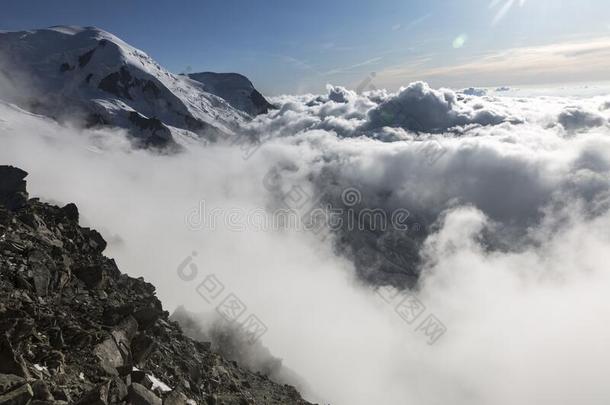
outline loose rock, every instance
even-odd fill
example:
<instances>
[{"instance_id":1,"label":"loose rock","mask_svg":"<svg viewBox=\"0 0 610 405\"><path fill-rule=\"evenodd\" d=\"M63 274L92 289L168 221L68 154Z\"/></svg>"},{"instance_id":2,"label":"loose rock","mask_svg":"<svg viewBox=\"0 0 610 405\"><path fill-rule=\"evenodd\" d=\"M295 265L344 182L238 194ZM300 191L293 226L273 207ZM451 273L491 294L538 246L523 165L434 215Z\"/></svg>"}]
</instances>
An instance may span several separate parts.
<instances>
[{"instance_id":1,"label":"loose rock","mask_svg":"<svg viewBox=\"0 0 610 405\"><path fill-rule=\"evenodd\" d=\"M273 383L266 377L257 376L213 352L209 343L195 341L185 335L177 323L172 321L155 294L155 287L141 279L133 278L121 273L113 260L101 255L107 244L99 232L78 226L78 209L72 203L61 208L32 199L27 200L23 171L0 165L0 389L1 405L49 405L78 404L82 405L137 404L186 403L205 403L213 400L230 405L236 405L246 397L268 405L307 405L292 388ZM150 376L171 384L172 391L157 389L156 393L151 391L153 385ZM224 369L230 378L219 378L213 374L215 369ZM142 371L134 371L134 365ZM235 381L247 381L247 385Z\"/></svg>"},{"instance_id":2,"label":"loose rock","mask_svg":"<svg viewBox=\"0 0 610 405\"><path fill-rule=\"evenodd\" d=\"M28 383L19 387L0 396L0 405L27 405L33 397L33 393L32 389Z\"/></svg>"},{"instance_id":3,"label":"loose rock","mask_svg":"<svg viewBox=\"0 0 610 405\"><path fill-rule=\"evenodd\" d=\"M145 387L137 383L133 383L129 388L128 398L132 405L162 405L162 401L152 392Z\"/></svg>"}]
</instances>

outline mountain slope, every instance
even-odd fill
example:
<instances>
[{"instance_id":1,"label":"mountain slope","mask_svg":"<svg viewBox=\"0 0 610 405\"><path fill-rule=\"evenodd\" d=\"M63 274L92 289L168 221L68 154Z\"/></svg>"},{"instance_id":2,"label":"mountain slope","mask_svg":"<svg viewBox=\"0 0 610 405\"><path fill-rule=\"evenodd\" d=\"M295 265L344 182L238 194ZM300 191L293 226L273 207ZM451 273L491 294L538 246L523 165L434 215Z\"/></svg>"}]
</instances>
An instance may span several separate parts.
<instances>
[{"instance_id":1,"label":"mountain slope","mask_svg":"<svg viewBox=\"0 0 610 405\"><path fill-rule=\"evenodd\" d=\"M87 28L59 26L40 30L13 32L0 32L0 71L15 89L7 100L27 109L59 119L72 119L75 115L90 125L110 125L126 128L144 145L163 146L174 143L177 135L182 134L210 140L232 135L239 125L249 119L246 114L234 108L221 98L205 91L203 84L184 76L171 74L145 53L131 46L108 32L92 27Z\"/></svg>"},{"instance_id":2,"label":"mountain slope","mask_svg":"<svg viewBox=\"0 0 610 405\"><path fill-rule=\"evenodd\" d=\"M47 405L79 404L84 405L130 404L147 405L226 404L230 405L253 404L307 404L293 387L274 383L263 374L249 371L210 350L210 344L193 340L185 336L179 326L168 319L168 315L155 295L155 287L141 279L135 279L121 273L113 260L101 255L107 244L97 231L79 226L79 212L73 203L60 208L28 198L25 179L27 172L8 166L0 166L0 405L28 404Z\"/></svg>"},{"instance_id":3,"label":"mountain slope","mask_svg":"<svg viewBox=\"0 0 610 405\"><path fill-rule=\"evenodd\" d=\"M191 74L187 75L192 79L204 84L205 91L216 95L222 98L235 108L245 112L252 116L262 114L266 114L269 110L276 109L273 105L267 101L261 93L256 90L250 80L245 76L235 73L225 73L204 72Z\"/></svg>"}]
</instances>

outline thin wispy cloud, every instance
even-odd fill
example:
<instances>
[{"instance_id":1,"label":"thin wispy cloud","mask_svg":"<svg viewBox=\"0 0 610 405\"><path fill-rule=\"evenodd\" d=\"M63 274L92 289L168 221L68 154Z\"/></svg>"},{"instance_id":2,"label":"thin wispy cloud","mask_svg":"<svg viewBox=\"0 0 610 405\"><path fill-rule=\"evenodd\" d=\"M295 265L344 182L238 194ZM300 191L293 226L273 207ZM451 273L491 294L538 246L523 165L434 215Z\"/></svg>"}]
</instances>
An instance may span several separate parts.
<instances>
[{"instance_id":1,"label":"thin wispy cloud","mask_svg":"<svg viewBox=\"0 0 610 405\"><path fill-rule=\"evenodd\" d=\"M308 62L291 56L285 55L279 55L280 59L284 61L286 63L300 70L311 71L316 73L320 73Z\"/></svg>"},{"instance_id":2,"label":"thin wispy cloud","mask_svg":"<svg viewBox=\"0 0 610 405\"><path fill-rule=\"evenodd\" d=\"M384 58L380 57L375 57L349 66L338 68L333 69L323 73L326 75L334 75L353 71L359 68L376 64L380 62Z\"/></svg>"},{"instance_id":3,"label":"thin wispy cloud","mask_svg":"<svg viewBox=\"0 0 610 405\"><path fill-rule=\"evenodd\" d=\"M392 31L403 31L401 30L407 31L415 28L427 20L432 16L432 13L428 13L406 23L407 24L398 23L394 25L391 27Z\"/></svg>"},{"instance_id":4,"label":"thin wispy cloud","mask_svg":"<svg viewBox=\"0 0 610 405\"><path fill-rule=\"evenodd\" d=\"M495 25L502 20L511 9L514 5L518 4L519 7L522 7L525 3L526 0L491 0L493 1L490 4L490 9L494 9L500 6L496 13L492 21L492 25ZM502 1L504 1L503 5Z\"/></svg>"},{"instance_id":5,"label":"thin wispy cloud","mask_svg":"<svg viewBox=\"0 0 610 405\"><path fill-rule=\"evenodd\" d=\"M418 26L430 18L433 14L429 13L409 22L405 27L405 30L409 30L414 28Z\"/></svg>"},{"instance_id":6,"label":"thin wispy cloud","mask_svg":"<svg viewBox=\"0 0 610 405\"><path fill-rule=\"evenodd\" d=\"M325 42L320 45L321 50L324 51L336 52L341 51L350 51L355 49L358 47L353 46L349 46L338 44L335 42L331 41L329 42Z\"/></svg>"},{"instance_id":7,"label":"thin wispy cloud","mask_svg":"<svg viewBox=\"0 0 610 405\"><path fill-rule=\"evenodd\" d=\"M545 45L513 48L485 54L464 62L446 66L432 66L433 58L425 60L427 66L422 66L422 60L417 60L379 72L378 77L394 86L399 86L407 81L422 79L448 86L476 85L481 86L501 84L526 84L605 80L610 79L610 37L583 39Z\"/></svg>"}]
</instances>

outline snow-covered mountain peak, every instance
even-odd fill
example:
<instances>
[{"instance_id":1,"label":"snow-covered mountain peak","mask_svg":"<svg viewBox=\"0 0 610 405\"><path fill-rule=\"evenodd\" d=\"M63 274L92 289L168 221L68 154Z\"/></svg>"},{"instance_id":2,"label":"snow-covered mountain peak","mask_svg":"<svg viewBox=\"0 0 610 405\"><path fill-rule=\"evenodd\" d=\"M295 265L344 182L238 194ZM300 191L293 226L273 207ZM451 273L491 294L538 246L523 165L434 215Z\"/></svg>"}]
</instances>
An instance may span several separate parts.
<instances>
[{"instance_id":1,"label":"snow-covered mountain peak","mask_svg":"<svg viewBox=\"0 0 610 405\"><path fill-rule=\"evenodd\" d=\"M127 128L143 143L161 146L171 143L182 134L213 140L225 136L230 136L250 117L223 99L206 91L203 84L187 77L170 73L144 52L126 43L114 35L95 27L54 26L46 29L0 33L0 54L4 55L1 71L9 81L31 86L26 95L20 94L8 100L31 110L58 118L64 118L68 110L71 118L77 114L90 125L112 125Z\"/></svg>"}]
</instances>

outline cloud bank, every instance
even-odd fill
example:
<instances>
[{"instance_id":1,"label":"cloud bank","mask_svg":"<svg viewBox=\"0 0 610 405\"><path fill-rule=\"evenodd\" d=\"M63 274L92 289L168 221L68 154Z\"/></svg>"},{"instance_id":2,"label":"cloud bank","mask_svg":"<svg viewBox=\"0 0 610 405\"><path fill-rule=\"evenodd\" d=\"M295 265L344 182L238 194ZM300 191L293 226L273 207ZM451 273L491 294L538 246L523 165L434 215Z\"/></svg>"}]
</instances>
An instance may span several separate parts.
<instances>
[{"instance_id":1,"label":"cloud bank","mask_svg":"<svg viewBox=\"0 0 610 405\"><path fill-rule=\"evenodd\" d=\"M268 327L260 342L305 380L310 388L303 394L320 402L339 404L516 404L608 404L610 390L604 379L610 370L607 342L610 338L610 314L607 295L610 279L605 259L610 245L610 144L606 98L519 98L458 94L416 82L395 93L378 90L360 95L334 86L324 95L284 96L274 99L280 109L255 119L244 128L244 134L262 141L246 160L240 145L218 143L209 145L189 144L184 153L163 156L132 149L123 132L108 130L82 130L0 103L0 160L28 170L31 194L59 203L76 202L86 224L99 229L109 242L108 252L124 271L155 283L167 310L182 305L191 312L216 312L197 292L197 285L206 275L215 274L229 292L235 293ZM262 232L235 214L242 212L270 212L295 199L295 186L306 201L357 212L375 208L387 213L408 209L408 228L358 231L341 228L325 234L287 228ZM425 312L410 324L375 289L386 284L413 289L402 291L425 305ZM202 214L198 228L185 220L205 202L207 210L218 209L228 217L212 230ZM431 313L446 326L446 332L433 345L418 326ZM194 281L181 280L175 269L187 258L195 265ZM347 188L359 191L354 200L344 197Z\"/></svg>"}]
</instances>

